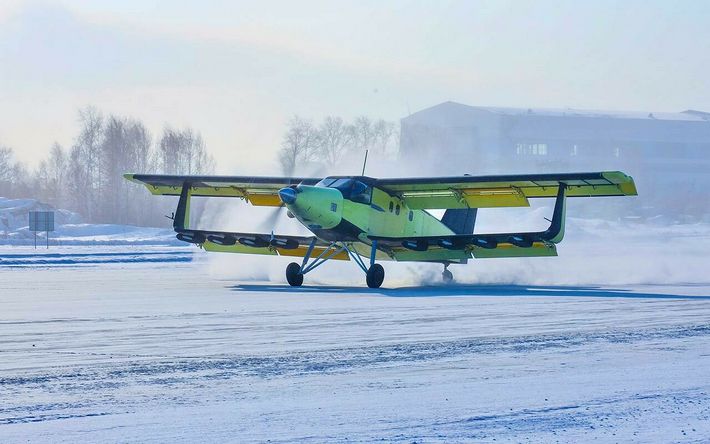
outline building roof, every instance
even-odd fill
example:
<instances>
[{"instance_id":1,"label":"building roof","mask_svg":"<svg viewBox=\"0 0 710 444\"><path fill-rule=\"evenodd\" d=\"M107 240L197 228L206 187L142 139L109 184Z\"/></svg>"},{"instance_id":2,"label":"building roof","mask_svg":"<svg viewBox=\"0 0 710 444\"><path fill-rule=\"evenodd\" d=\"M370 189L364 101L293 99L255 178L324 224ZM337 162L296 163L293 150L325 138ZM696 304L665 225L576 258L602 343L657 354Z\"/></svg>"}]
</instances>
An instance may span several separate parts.
<instances>
[{"instance_id":1,"label":"building roof","mask_svg":"<svg viewBox=\"0 0 710 444\"><path fill-rule=\"evenodd\" d=\"M415 121L432 113L465 112L482 112L496 115L509 116L567 117L648 120L699 122L710 122L710 113L694 110L688 110L680 112L660 112L620 111L586 110L570 108L517 108L501 107L471 106L455 102L449 101L425 109L415 113L403 119Z\"/></svg>"}]
</instances>

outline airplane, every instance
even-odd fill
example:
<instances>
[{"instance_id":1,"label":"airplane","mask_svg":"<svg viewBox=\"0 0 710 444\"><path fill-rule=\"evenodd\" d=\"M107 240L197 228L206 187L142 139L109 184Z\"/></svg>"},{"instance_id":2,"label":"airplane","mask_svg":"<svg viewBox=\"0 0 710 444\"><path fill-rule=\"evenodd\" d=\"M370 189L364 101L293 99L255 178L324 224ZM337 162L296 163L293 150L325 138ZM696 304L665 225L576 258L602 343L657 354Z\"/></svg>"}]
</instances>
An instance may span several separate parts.
<instances>
[{"instance_id":1,"label":"airplane","mask_svg":"<svg viewBox=\"0 0 710 444\"><path fill-rule=\"evenodd\" d=\"M202 176L124 174L125 179L144 185L153 195L179 196L177 208L173 216L173 227L179 240L200 246L207 251L302 257L301 263L293 262L286 267L286 280L292 286L302 286L305 275L329 260L351 260L364 272L368 288L380 288L386 275L380 261L443 263L442 279L448 283L454 279L448 265L468 263L468 259L557 256L556 244L562 241L565 229L566 197L635 196L637 192L633 178L619 171L584 173L397 178L375 178L364 176L333 176L322 178L296 177ZM190 199L197 196L239 198L253 205L287 208L287 215L302 223L314 236L306 236L202 230L190 227ZM479 234L474 232L478 208L527 207L531 198L556 198L550 225L545 231ZM446 210L440 220L426 210Z\"/></svg>"}]
</instances>

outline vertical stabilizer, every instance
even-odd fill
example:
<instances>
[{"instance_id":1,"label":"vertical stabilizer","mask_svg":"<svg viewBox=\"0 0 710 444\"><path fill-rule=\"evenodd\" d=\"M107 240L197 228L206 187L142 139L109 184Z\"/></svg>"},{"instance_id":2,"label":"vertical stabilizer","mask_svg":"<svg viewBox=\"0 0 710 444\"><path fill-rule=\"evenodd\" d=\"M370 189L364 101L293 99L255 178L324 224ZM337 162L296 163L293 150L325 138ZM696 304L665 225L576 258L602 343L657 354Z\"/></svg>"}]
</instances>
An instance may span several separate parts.
<instances>
[{"instance_id":1,"label":"vertical stabilizer","mask_svg":"<svg viewBox=\"0 0 710 444\"><path fill-rule=\"evenodd\" d=\"M456 234L473 234L477 212L477 208L469 208L467 209L450 209L446 210L442 219L441 222L454 232Z\"/></svg>"}]
</instances>

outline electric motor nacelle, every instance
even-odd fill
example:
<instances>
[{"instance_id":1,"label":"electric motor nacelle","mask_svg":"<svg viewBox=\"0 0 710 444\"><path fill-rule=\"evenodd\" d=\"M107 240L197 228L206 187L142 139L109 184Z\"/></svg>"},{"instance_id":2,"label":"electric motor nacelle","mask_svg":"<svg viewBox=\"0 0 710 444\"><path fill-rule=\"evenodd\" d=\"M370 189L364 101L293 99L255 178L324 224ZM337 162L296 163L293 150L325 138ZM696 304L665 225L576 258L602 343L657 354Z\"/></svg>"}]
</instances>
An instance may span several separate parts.
<instances>
[{"instance_id":1,"label":"electric motor nacelle","mask_svg":"<svg viewBox=\"0 0 710 444\"><path fill-rule=\"evenodd\" d=\"M204 234L196 232L188 232L184 233L177 233L176 238L182 241L195 244L201 244L205 242L206 238Z\"/></svg>"},{"instance_id":2,"label":"electric motor nacelle","mask_svg":"<svg viewBox=\"0 0 710 444\"><path fill-rule=\"evenodd\" d=\"M402 246L410 250L419 251L427 251L429 245L427 240L419 239L417 240L406 240L402 242Z\"/></svg>"},{"instance_id":3,"label":"electric motor nacelle","mask_svg":"<svg viewBox=\"0 0 710 444\"><path fill-rule=\"evenodd\" d=\"M223 246L231 246L236 244L237 240L234 236L228 235L208 235L207 238L210 242Z\"/></svg>"}]
</instances>

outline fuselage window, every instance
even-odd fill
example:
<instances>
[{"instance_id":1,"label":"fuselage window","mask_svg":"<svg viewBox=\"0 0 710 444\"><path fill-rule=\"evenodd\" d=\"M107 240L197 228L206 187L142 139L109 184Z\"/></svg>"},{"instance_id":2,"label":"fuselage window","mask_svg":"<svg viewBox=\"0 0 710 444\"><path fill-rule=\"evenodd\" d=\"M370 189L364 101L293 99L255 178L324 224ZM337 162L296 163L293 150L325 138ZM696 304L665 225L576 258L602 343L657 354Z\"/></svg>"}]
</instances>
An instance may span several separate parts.
<instances>
[{"instance_id":1,"label":"fuselage window","mask_svg":"<svg viewBox=\"0 0 710 444\"><path fill-rule=\"evenodd\" d=\"M410 210L408 214L408 218L410 222L413 221L413 211Z\"/></svg>"},{"instance_id":2,"label":"fuselage window","mask_svg":"<svg viewBox=\"0 0 710 444\"><path fill-rule=\"evenodd\" d=\"M393 212L394 205L393 202L390 202L389 205L389 212Z\"/></svg>"},{"instance_id":3,"label":"fuselage window","mask_svg":"<svg viewBox=\"0 0 710 444\"><path fill-rule=\"evenodd\" d=\"M400 205L397 205L395 210L395 214L398 215L400 214Z\"/></svg>"},{"instance_id":4,"label":"fuselage window","mask_svg":"<svg viewBox=\"0 0 710 444\"><path fill-rule=\"evenodd\" d=\"M330 208L332 212L337 212L337 204L335 203L331 203L331 207Z\"/></svg>"}]
</instances>

